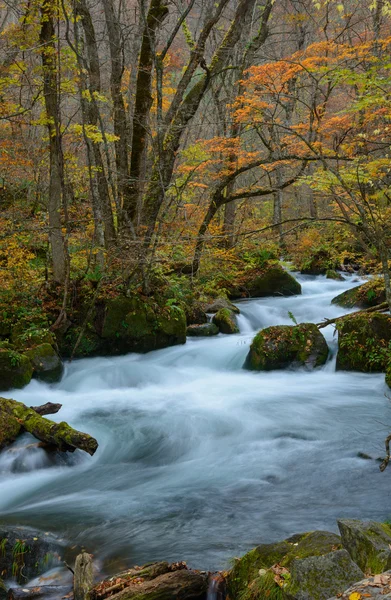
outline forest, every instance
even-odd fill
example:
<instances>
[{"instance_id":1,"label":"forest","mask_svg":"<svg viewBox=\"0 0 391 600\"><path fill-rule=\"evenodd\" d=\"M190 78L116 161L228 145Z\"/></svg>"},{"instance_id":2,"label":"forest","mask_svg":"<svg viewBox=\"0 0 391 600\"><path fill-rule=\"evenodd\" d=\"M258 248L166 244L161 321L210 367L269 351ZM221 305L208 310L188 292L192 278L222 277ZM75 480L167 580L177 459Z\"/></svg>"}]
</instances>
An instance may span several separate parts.
<instances>
[{"instance_id":1,"label":"forest","mask_svg":"<svg viewBox=\"0 0 391 600\"><path fill-rule=\"evenodd\" d=\"M391 594L391 512L387 504L390 452L391 344L391 1L385 0L0 0L0 599L151 600L357 600Z\"/></svg>"}]
</instances>

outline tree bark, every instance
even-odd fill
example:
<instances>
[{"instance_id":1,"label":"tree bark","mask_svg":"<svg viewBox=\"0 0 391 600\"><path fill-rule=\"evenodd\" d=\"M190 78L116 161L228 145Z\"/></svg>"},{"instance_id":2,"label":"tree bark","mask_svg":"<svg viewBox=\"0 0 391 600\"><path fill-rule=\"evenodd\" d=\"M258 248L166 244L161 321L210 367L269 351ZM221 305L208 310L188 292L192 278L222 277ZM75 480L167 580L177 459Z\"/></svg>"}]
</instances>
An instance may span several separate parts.
<instances>
[{"instance_id":1,"label":"tree bark","mask_svg":"<svg viewBox=\"0 0 391 600\"><path fill-rule=\"evenodd\" d=\"M91 555L85 552L84 552L76 557L74 572L74 600L88 600L90 596L89 595L90 590L92 590L94 581L93 570L93 564Z\"/></svg>"},{"instance_id":2,"label":"tree bark","mask_svg":"<svg viewBox=\"0 0 391 600\"><path fill-rule=\"evenodd\" d=\"M60 124L60 102L58 86L57 53L55 42L55 29L50 4L44 2L41 6L40 42L42 46L41 56L43 71L43 87L49 139L49 199L48 204L49 226L49 240L51 245L53 274L55 281L64 283L66 278L67 264L65 246L62 231L61 211L64 193L64 165Z\"/></svg>"}]
</instances>

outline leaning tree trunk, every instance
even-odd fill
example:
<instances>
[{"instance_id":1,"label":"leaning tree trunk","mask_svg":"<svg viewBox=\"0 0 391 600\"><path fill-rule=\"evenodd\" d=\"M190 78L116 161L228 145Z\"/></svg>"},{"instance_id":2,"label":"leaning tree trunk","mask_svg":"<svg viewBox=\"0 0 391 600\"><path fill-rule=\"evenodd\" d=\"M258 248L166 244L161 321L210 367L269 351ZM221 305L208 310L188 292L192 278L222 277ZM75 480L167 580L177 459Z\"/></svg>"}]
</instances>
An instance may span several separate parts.
<instances>
[{"instance_id":1,"label":"leaning tree trunk","mask_svg":"<svg viewBox=\"0 0 391 600\"><path fill-rule=\"evenodd\" d=\"M58 89L57 52L55 45L55 29L50 4L44 3L41 7L41 18L40 43L42 47L41 56L43 71L43 87L49 139L49 165L50 170L49 179L49 198L48 205L49 227L49 240L52 252L52 263L54 279L61 283L65 282L67 270L67 263L65 245L62 233L62 226L61 211L64 194L64 165L62 149L60 122L60 101Z\"/></svg>"}]
</instances>

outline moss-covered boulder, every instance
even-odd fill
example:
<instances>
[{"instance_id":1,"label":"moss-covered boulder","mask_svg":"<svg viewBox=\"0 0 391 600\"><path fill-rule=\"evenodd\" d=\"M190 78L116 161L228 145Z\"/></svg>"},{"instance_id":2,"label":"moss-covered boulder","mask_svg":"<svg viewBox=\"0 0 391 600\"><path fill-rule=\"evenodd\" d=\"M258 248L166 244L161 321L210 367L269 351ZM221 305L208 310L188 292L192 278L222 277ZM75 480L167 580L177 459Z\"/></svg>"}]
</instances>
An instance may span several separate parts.
<instances>
[{"instance_id":1,"label":"moss-covered boulder","mask_svg":"<svg viewBox=\"0 0 391 600\"><path fill-rule=\"evenodd\" d=\"M205 313L215 314L222 309L227 309L231 311L236 314L240 314L240 309L227 299L222 297L218 298L213 302L204 306Z\"/></svg>"},{"instance_id":2,"label":"moss-covered boulder","mask_svg":"<svg viewBox=\"0 0 391 600\"><path fill-rule=\"evenodd\" d=\"M382 572L391 568L391 527L384 523L369 521L363 521L351 519L338 520L338 525L341 535L342 542L344 547L349 553L354 562L366 573L377 574Z\"/></svg>"},{"instance_id":3,"label":"moss-covered boulder","mask_svg":"<svg viewBox=\"0 0 391 600\"><path fill-rule=\"evenodd\" d=\"M205 323L207 324L195 325L190 325L187 329L187 336L194 337L208 337L218 335L219 331L218 327L213 323Z\"/></svg>"},{"instance_id":4,"label":"moss-covered boulder","mask_svg":"<svg viewBox=\"0 0 391 600\"><path fill-rule=\"evenodd\" d=\"M299 282L278 263L266 263L263 267L244 271L237 280L231 283L224 282L225 286L231 299L273 296L277 295L284 296L296 295L301 294L301 286Z\"/></svg>"},{"instance_id":5,"label":"moss-covered boulder","mask_svg":"<svg viewBox=\"0 0 391 600\"><path fill-rule=\"evenodd\" d=\"M204 309L201 303L197 302L193 302L186 305L184 311L185 309L186 319L187 325L192 325L203 324L208 322L208 318Z\"/></svg>"},{"instance_id":6,"label":"moss-covered boulder","mask_svg":"<svg viewBox=\"0 0 391 600\"><path fill-rule=\"evenodd\" d=\"M146 352L186 342L186 317L184 311L177 306L160 305L151 299L136 295L131 297L121 296L97 300L91 310L80 311L79 322L72 322L65 331L56 332L58 344L61 356L67 357L71 355L81 332L82 336L74 356L115 355L124 354L130 352ZM83 324L83 319L87 313L87 323Z\"/></svg>"},{"instance_id":7,"label":"moss-covered boulder","mask_svg":"<svg viewBox=\"0 0 391 600\"><path fill-rule=\"evenodd\" d=\"M51 383L55 382L60 380L63 372L63 365L57 353L51 344L47 343L43 343L31 349L25 351L25 355L29 358L33 367L33 377Z\"/></svg>"},{"instance_id":8,"label":"moss-covered boulder","mask_svg":"<svg viewBox=\"0 0 391 600\"><path fill-rule=\"evenodd\" d=\"M376 306L386 301L385 288L383 278L376 278L346 291L333 298L332 303L345 308L360 308L364 309Z\"/></svg>"},{"instance_id":9,"label":"moss-covered boulder","mask_svg":"<svg viewBox=\"0 0 391 600\"><path fill-rule=\"evenodd\" d=\"M326 600L331 596L342 592L350 585L362 577L363 573L352 560L346 550L342 549L341 540L336 534L323 531L317 531L291 537L283 542L260 546L247 554L237 562L228 576L228 592L231 600L262 600L267 597L277 600Z\"/></svg>"},{"instance_id":10,"label":"moss-covered boulder","mask_svg":"<svg viewBox=\"0 0 391 600\"><path fill-rule=\"evenodd\" d=\"M321 366L327 361L328 353L328 347L325 339L316 326L310 322L294 326L274 326L261 330L254 338L245 362L245 368L257 371L267 371L277 369L284 369L291 366L295 367L304 366L309 369Z\"/></svg>"},{"instance_id":11,"label":"moss-covered boulder","mask_svg":"<svg viewBox=\"0 0 391 600\"><path fill-rule=\"evenodd\" d=\"M19 349L31 348L43 344L48 344L54 346L56 345L56 340L54 334L50 331L48 327L32 327L23 320L20 320L12 327L11 342Z\"/></svg>"},{"instance_id":12,"label":"moss-covered boulder","mask_svg":"<svg viewBox=\"0 0 391 600\"><path fill-rule=\"evenodd\" d=\"M14 580L20 583L26 583L26 580L39 576L54 566L60 566L62 557L65 550L65 543L59 540L54 536L50 534L26 527L20 527L4 525L0 525L0 572L5 580Z\"/></svg>"},{"instance_id":13,"label":"moss-covered boulder","mask_svg":"<svg viewBox=\"0 0 391 600\"><path fill-rule=\"evenodd\" d=\"M239 329L236 321L235 314L230 309L226 308L222 308L213 317L212 321L218 328L221 333L228 334L232 334L239 333Z\"/></svg>"},{"instance_id":14,"label":"moss-covered boulder","mask_svg":"<svg viewBox=\"0 0 391 600\"><path fill-rule=\"evenodd\" d=\"M339 281L344 281L345 279L340 273L332 269L328 269L326 272L326 278L329 279Z\"/></svg>"},{"instance_id":15,"label":"moss-covered boulder","mask_svg":"<svg viewBox=\"0 0 391 600\"><path fill-rule=\"evenodd\" d=\"M31 362L28 357L18 352L10 347L0 347L0 390L5 391L12 389L22 388L30 382L33 374L33 368Z\"/></svg>"},{"instance_id":16,"label":"moss-covered boulder","mask_svg":"<svg viewBox=\"0 0 391 600\"><path fill-rule=\"evenodd\" d=\"M385 372L389 363L389 348L391 340L391 316L379 313L359 313L348 317L338 322L337 326L339 334L338 340L337 369L341 370L367 372Z\"/></svg>"}]
</instances>

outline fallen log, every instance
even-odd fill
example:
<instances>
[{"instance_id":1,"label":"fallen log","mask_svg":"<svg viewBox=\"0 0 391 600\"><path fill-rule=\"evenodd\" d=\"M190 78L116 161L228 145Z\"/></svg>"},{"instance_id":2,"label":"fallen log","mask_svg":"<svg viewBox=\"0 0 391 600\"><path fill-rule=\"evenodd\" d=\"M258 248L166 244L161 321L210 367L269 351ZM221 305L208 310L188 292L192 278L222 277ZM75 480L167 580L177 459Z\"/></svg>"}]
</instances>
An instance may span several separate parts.
<instances>
[{"instance_id":1,"label":"fallen log","mask_svg":"<svg viewBox=\"0 0 391 600\"><path fill-rule=\"evenodd\" d=\"M317 327L320 329L328 326L329 325L337 323L342 321L347 318L358 315L376 312L387 312L389 309L388 303L384 302L376 306L350 313L346 315L332 319L325 320L317 324Z\"/></svg>"},{"instance_id":2,"label":"fallen log","mask_svg":"<svg viewBox=\"0 0 391 600\"><path fill-rule=\"evenodd\" d=\"M77 449L82 450L93 456L98 447L97 440L87 434L74 429L64 422L56 423L43 417L33 410L22 403L11 399L0 398L0 422L4 428L4 432L0 428L0 448L14 441L21 432L26 431L42 442L54 446L57 450L73 452Z\"/></svg>"},{"instance_id":3,"label":"fallen log","mask_svg":"<svg viewBox=\"0 0 391 600\"><path fill-rule=\"evenodd\" d=\"M152 580L138 583L134 583L109 598L112 600L205 600L207 589L207 576L198 572L189 570L179 570L162 575Z\"/></svg>"},{"instance_id":4,"label":"fallen log","mask_svg":"<svg viewBox=\"0 0 391 600\"><path fill-rule=\"evenodd\" d=\"M7 600L60 600L65 597L69 597L71 590L70 586L58 586L49 585L45 586L37 586L29 588L9 588L7 595Z\"/></svg>"},{"instance_id":5,"label":"fallen log","mask_svg":"<svg viewBox=\"0 0 391 600\"><path fill-rule=\"evenodd\" d=\"M42 416L50 414L57 414L62 407L62 404L56 403L47 402L46 404L38 406L31 406L30 408Z\"/></svg>"}]
</instances>

